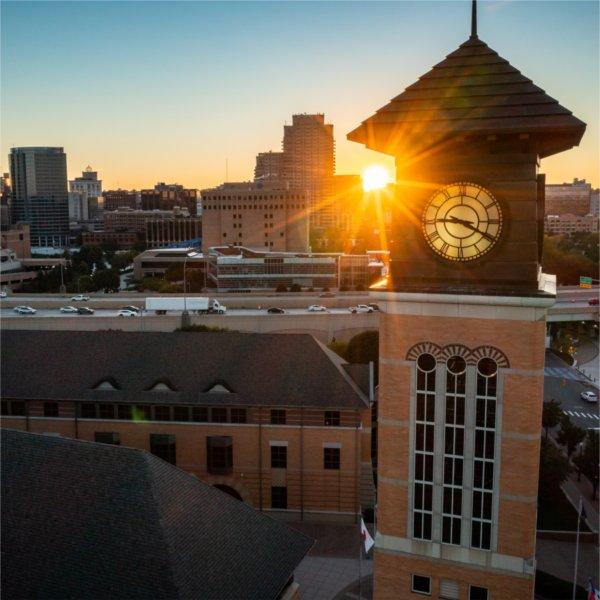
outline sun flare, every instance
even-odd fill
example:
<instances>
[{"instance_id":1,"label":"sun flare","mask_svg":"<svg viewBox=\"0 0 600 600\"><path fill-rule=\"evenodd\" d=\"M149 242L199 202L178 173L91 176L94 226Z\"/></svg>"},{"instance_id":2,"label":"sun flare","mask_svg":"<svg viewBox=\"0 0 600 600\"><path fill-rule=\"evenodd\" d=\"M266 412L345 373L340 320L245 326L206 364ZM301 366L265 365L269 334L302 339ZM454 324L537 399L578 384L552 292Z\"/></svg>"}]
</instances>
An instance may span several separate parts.
<instances>
[{"instance_id":1,"label":"sun flare","mask_svg":"<svg viewBox=\"0 0 600 600\"><path fill-rule=\"evenodd\" d=\"M383 166L378 165L374 165L365 169L362 174L363 189L367 192L383 188L390 182L390 178L388 172Z\"/></svg>"}]
</instances>

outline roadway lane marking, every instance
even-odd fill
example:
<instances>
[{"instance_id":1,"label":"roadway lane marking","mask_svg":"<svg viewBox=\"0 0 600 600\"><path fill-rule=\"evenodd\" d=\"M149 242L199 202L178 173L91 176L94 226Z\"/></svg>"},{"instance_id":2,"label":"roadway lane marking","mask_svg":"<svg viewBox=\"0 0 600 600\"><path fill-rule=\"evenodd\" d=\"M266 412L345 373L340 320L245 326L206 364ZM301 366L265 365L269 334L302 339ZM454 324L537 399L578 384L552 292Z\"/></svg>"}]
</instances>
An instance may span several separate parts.
<instances>
[{"instance_id":1,"label":"roadway lane marking","mask_svg":"<svg viewBox=\"0 0 600 600\"><path fill-rule=\"evenodd\" d=\"M574 414L578 417L582 417L582 415L581 415L576 411L574 411Z\"/></svg>"}]
</instances>

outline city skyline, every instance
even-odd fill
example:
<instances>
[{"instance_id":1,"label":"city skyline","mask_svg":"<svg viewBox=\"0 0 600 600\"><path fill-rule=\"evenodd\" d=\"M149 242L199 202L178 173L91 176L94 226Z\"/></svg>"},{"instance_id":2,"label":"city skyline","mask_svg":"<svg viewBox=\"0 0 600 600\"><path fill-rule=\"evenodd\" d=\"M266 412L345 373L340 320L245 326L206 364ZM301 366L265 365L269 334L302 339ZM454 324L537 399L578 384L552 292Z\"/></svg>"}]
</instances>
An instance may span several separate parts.
<instances>
[{"instance_id":1,"label":"city skyline","mask_svg":"<svg viewBox=\"0 0 600 600\"><path fill-rule=\"evenodd\" d=\"M372 164L384 165L393 179L393 159L349 143L345 136L369 107L383 105L468 37L470 2L315 3L307 6L296 3L130 3L2 3L2 170L7 170L7 156L12 146L64 146L70 179L89 164L102 175L105 188L148 188L158 181L176 182L189 187L206 188L228 181L251 180L257 152L281 149L282 127L294 113L323 112L335 129L337 174L359 173ZM479 20L480 37L548 93L587 122L587 133L580 147L563 156L542 160L541 169L550 184L582 177L598 186L598 33L598 4L582 2L482 2ZM567 31L578 31L578 36L560 34ZM409 55L411 46L418 49L417 55Z\"/></svg>"}]
</instances>

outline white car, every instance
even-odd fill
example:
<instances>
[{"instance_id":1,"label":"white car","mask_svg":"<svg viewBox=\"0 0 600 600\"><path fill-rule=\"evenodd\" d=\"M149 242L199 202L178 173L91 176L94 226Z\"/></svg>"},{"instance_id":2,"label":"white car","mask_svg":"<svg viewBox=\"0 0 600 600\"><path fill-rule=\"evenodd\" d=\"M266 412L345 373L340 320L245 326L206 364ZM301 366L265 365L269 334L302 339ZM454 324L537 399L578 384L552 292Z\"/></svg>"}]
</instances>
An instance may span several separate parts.
<instances>
[{"instance_id":1,"label":"white car","mask_svg":"<svg viewBox=\"0 0 600 600\"><path fill-rule=\"evenodd\" d=\"M310 312L326 312L327 310L327 308L325 306L321 305L310 305L307 310Z\"/></svg>"},{"instance_id":2,"label":"white car","mask_svg":"<svg viewBox=\"0 0 600 600\"><path fill-rule=\"evenodd\" d=\"M60 308L60 312L63 313L77 313L78 311L78 309L76 307L72 306L65 306Z\"/></svg>"},{"instance_id":3,"label":"white car","mask_svg":"<svg viewBox=\"0 0 600 600\"><path fill-rule=\"evenodd\" d=\"M349 308L349 311L354 314L359 313L371 313L373 312L373 308L367 305L363 304L358 304L360 305L354 306Z\"/></svg>"},{"instance_id":4,"label":"white car","mask_svg":"<svg viewBox=\"0 0 600 600\"><path fill-rule=\"evenodd\" d=\"M1 292L0 290L0 298L7 298L7 292L2 290Z\"/></svg>"},{"instance_id":5,"label":"white car","mask_svg":"<svg viewBox=\"0 0 600 600\"><path fill-rule=\"evenodd\" d=\"M580 396L581 399L587 402L597 402L597 398L596 394L591 391L588 390L581 393Z\"/></svg>"},{"instance_id":6,"label":"white car","mask_svg":"<svg viewBox=\"0 0 600 600\"><path fill-rule=\"evenodd\" d=\"M23 305L19 305L21 306L16 306L13 310L19 314L35 314L37 311L31 307Z\"/></svg>"},{"instance_id":7,"label":"white car","mask_svg":"<svg viewBox=\"0 0 600 600\"><path fill-rule=\"evenodd\" d=\"M135 311L127 309L121 309L123 310L119 310L118 315L120 317L135 317L139 316L139 313Z\"/></svg>"},{"instance_id":8,"label":"white car","mask_svg":"<svg viewBox=\"0 0 600 600\"><path fill-rule=\"evenodd\" d=\"M71 300L74 301L88 301L90 300L89 296L86 296L82 294L81 294L71 297Z\"/></svg>"}]
</instances>

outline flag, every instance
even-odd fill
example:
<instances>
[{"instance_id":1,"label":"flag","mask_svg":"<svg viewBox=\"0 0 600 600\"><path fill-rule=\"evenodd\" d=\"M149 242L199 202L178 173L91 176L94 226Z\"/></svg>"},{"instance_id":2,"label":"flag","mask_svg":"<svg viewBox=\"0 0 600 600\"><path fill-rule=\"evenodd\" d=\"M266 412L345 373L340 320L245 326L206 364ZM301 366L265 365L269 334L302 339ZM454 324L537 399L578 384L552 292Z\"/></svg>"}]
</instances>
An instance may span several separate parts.
<instances>
[{"instance_id":1,"label":"flag","mask_svg":"<svg viewBox=\"0 0 600 600\"><path fill-rule=\"evenodd\" d=\"M588 583L587 593L588 592L587 600L600 600L600 592L595 588L594 587L591 578Z\"/></svg>"},{"instance_id":2,"label":"flag","mask_svg":"<svg viewBox=\"0 0 600 600\"><path fill-rule=\"evenodd\" d=\"M374 543L373 539L369 533L366 527L363 519L361 517L360 528L362 541L364 545L365 551L367 554L372 547L373 547Z\"/></svg>"},{"instance_id":3,"label":"flag","mask_svg":"<svg viewBox=\"0 0 600 600\"><path fill-rule=\"evenodd\" d=\"M580 517L582 520L586 520L587 519L587 515L582 501L581 506Z\"/></svg>"}]
</instances>

